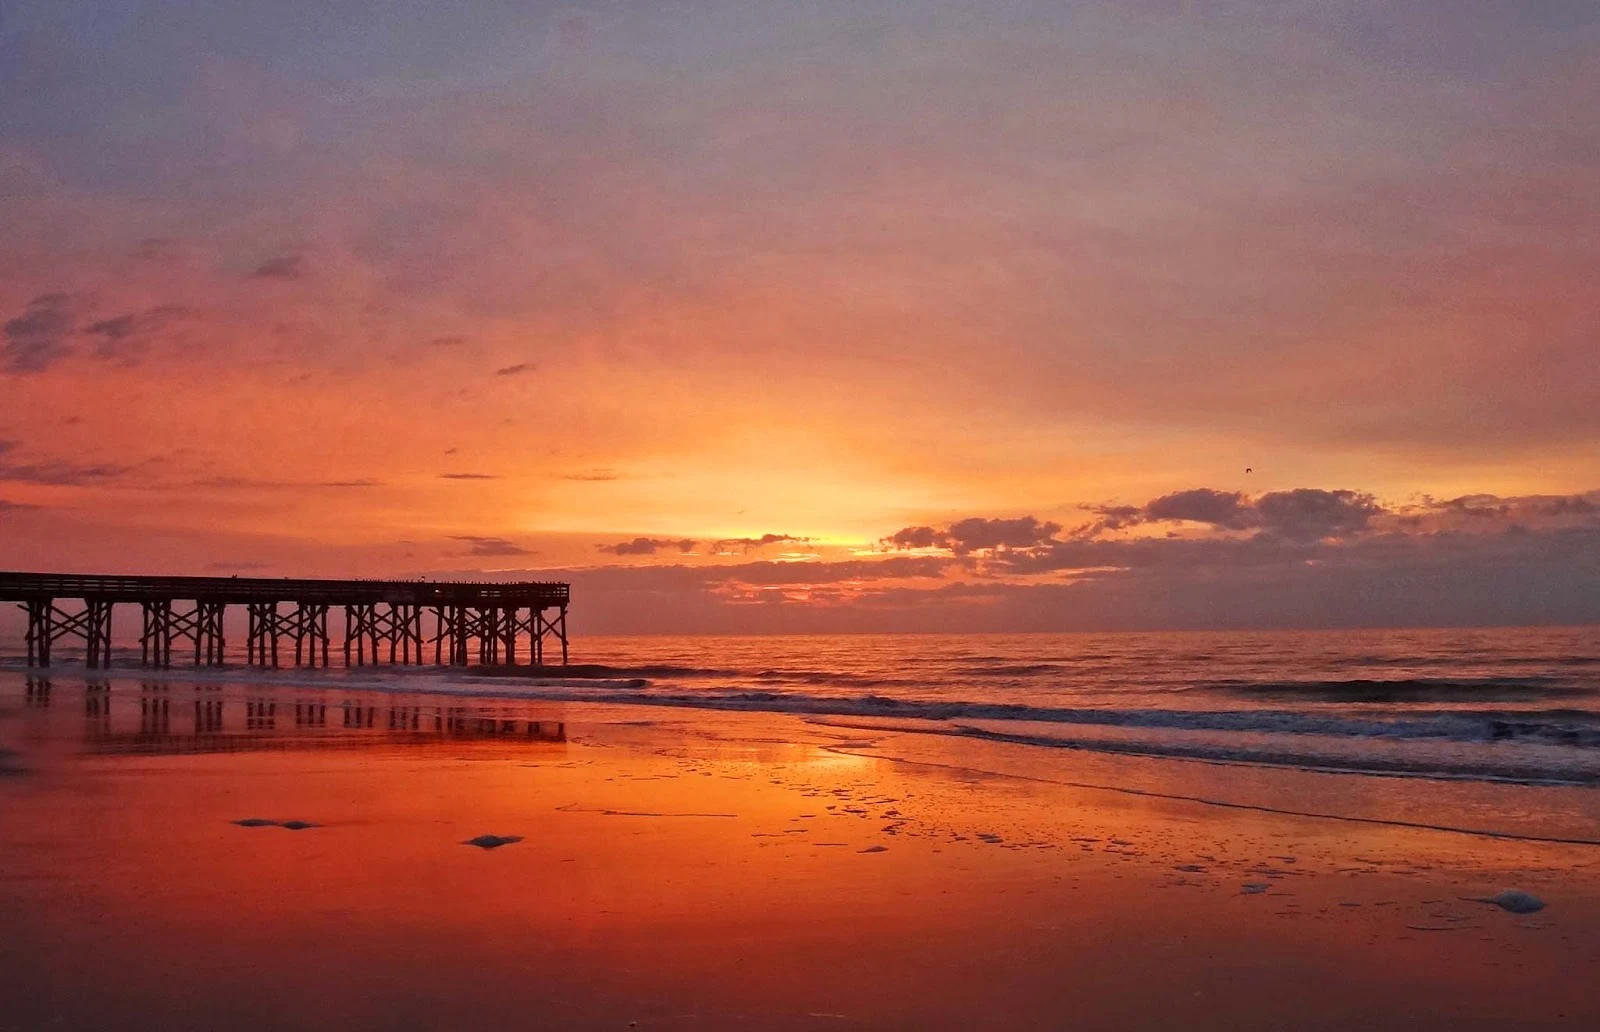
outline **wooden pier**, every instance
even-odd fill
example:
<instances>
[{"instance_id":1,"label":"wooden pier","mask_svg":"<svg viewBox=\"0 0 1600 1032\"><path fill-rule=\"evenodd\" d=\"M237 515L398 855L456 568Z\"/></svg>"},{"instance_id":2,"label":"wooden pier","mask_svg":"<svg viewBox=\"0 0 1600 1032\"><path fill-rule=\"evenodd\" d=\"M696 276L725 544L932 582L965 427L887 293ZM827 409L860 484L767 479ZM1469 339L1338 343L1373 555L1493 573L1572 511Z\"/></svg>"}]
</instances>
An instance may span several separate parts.
<instances>
[{"instance_id":1,"label":"wooden pier","mask_svg":"<svg viewBox=\"0 0 1600 1032\"><path fill-rule=\"evenodd\" d=\"M229 605L247 609L246 663L276 668L292 654L294 666L329 666L330 657L329 613L344 608L343 660L346 666L386 663L433 664L467 666L474 651L481 665L516 665L519 659L519 642L525 641L530 664L546 665L546 651L559 643L561 665L568 662L567 616L569 584L548 582L462 582L122 576L0 572L0 602L16 602L27 614L26 648L29 667L49 667L53 643L64 638L82 639L89 668L110 666L113 610L119 603L142 608L141 662L148 666L170 667L176 645L199 666L223 666L226 649L225 614ZM61 607L61 602L80 602L81 609Z\"/></svg>"}]
</instances>

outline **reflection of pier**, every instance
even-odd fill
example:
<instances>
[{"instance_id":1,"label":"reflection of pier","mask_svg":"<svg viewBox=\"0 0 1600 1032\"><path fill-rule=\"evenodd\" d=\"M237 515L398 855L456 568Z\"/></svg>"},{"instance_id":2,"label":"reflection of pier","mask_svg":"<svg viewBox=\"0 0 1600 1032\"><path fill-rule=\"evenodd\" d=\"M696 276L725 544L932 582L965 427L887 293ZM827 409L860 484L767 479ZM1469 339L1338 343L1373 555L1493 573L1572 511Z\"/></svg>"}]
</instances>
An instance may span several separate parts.
<instances>
[{"instance_id":1,"label":"reflection of pier","mask_svg":"<svg viewBox=\"0 0 1600 1032\"><path fill-rule=\"evenodd\" d=\"M109 686L102 682L89 681L86 686L85 702L86 726L91 734L110 731L110 709Z\"/></svg>"},{"instance_id":2,"label":"reflection of pier","mask_svg":"<svg viewBox=\"0 0 1600 1032\"><path fill-rule=\"evenodd\" d=\"M478 742L562 744L566 741L565 722L499 716L468 706L398 704L381 706L359 698L345 699L332 707L342 716L330 723L326 700L283 702L254 692L242 700L226 698L216 688L196 687L188 704L174 702L173 695L190 695L158 681L142 684L136 709L128 699L113 707L113 693L105 682L89 681L85 687L85 734L90 752L106 754L171 754L312 749L347 749L386 745L416 745ZM48 678L27 679L29 705L49 707L52 686Z\"/></svg>"},{"instance_id":3,"label":"reflection of pier","mask_svg":"<svg viewBox=\"0 0 1600 1032\"><path fill-rule=\"evenodd\" d=\"M165 693L152 695L147 693L140 698L140 735L167 735L171 733L171 713L170 702Z\"/></svg>"},{"instance_id":4,"label":"reflection of pier","mask_svg":"<svg viewBox=\"0 0 1600 1032\"><path fill-rule=\"evenodd\" d=\"M475 647L480 664L516 665L522 641L532 665L546 663L546 646L559 647L561 664L568 662L567 616L569 585L543 582L488 583L470 582L292 580L261 578L141 577L0 573L0 601L16 601L27 614L27 655L29 667L49 667L54 643L64 638L82 639L89 668L110 666L113 608L119 604L138 604L142 610L141 661L146 665L171 666L174 644L192 644L194 665L222 665L226 642L224 619L229 604L247 607L246 662L277 668L292 642L295 665L328 666L330 653L328 614L333 607L344 608L343 656L346 666L381 663L424 664L430 649L434 664L466 665ZM67 609L57 604L63 601L80 603Z\"/></svg>"}]
</instances>

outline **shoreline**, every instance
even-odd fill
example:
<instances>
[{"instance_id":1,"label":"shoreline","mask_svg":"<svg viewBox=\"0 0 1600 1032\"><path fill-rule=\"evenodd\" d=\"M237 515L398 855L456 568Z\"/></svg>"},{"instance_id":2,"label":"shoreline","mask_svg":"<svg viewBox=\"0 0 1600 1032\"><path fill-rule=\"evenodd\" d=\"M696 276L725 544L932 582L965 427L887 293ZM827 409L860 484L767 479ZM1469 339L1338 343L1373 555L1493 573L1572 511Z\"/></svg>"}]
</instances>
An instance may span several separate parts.
<instances>
[{"instance_id":1,"label":"shoreline","mask_svg":"<svg viewBox=\"0 0 1600 1032\"><path fill-rule=\"evenodd\" d=\"M1261 708L1227 697L1221 705L1175 705L1187 699L1182 693L1147 698L1141 706L1102 701L1077 705L957 700L935 694L890 694L870 681L816 689L811 676L748 676L679 665L622 666L583 664L574 678L527 675L528 668L401 666L265 670L249 667L147 670L55 668L47 672L0 668L0 675L47 683L132 683L225 688L255 685L267 690L368 692L387 697L448 700L465 704L507 703L600 704L695 712L788 714L841 727L860 720L875 728L898 724L903 731L1004 742L1041 749L1110 753L1222 765L1239 764L1340 775L1470 781L1556 787L1600 787L1600 712L1569 709L1505 709L1493 696L1474 708L1463 702L1447 710L1432 702L1414 710L1397 704ZM667 679L683 673L728 673L703 684ZM611 672L647 670L662 678L609 678Z\"/></svg>"}]
</instances>

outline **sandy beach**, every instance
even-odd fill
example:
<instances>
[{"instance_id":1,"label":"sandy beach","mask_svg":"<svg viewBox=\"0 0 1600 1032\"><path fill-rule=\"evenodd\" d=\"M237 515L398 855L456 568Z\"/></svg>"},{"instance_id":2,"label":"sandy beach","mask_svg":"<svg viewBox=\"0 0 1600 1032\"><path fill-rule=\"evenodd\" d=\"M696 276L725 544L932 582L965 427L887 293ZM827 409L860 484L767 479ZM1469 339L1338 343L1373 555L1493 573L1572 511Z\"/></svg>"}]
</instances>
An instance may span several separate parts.
<instances>
[{"instance_id":1,"label":"sandy beach","mask_svg":"<svg viewBox=\"0 0 1600 1032\"><path fill-rule=\"evenodd\" d=\"M1025 747L777 714L685 713L631 706L365 698L338 690L276 690L268 703L257 688L56 677L47 687L0 674L0 714L8 774L0 779L1 1028L1288 1028L1586 1028L1600 1016L1599 846L1575 841L1595 825L1590 789L1375 778ZM1548 906L1523 915L1475 900L1512 886L1535 894ZM489 849L463 844L483 834L520 839ZM1517 809L1546 815L1517 831Z\"/></svg>"}]
</instances>

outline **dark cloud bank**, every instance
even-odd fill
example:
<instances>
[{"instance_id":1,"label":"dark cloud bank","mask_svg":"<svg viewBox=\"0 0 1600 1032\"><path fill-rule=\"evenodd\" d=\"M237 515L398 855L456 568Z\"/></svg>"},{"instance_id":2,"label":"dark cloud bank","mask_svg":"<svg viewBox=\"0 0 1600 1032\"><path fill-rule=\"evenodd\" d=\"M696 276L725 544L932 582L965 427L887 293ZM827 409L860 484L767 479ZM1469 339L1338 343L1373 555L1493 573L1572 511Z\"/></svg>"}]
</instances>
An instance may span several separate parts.
<instances>
[{"instance_id":1,"label":"dark cloud bank","mask_svg":"<svg viewBox=\"0 0 1600 1032\"><path fill-rule=\"evenodd\" d=\"M677 563L539 571L574 582L574 622L586 632L1087 631L1185 629L1516 625L1600 622L1600 494L1503 498L1485 494L1388 507L1357 491L1302 489L1257 496L1196 488L1133 505L1089 506L1089 521L1070 529L1033 517L960 519L944 526L907 526L884 540L888 557L816 562L747 561L718 566ZM693 541L640 538L601 548L611 555L649 555L690 550Z\"/></svg>"}]
</instances>

